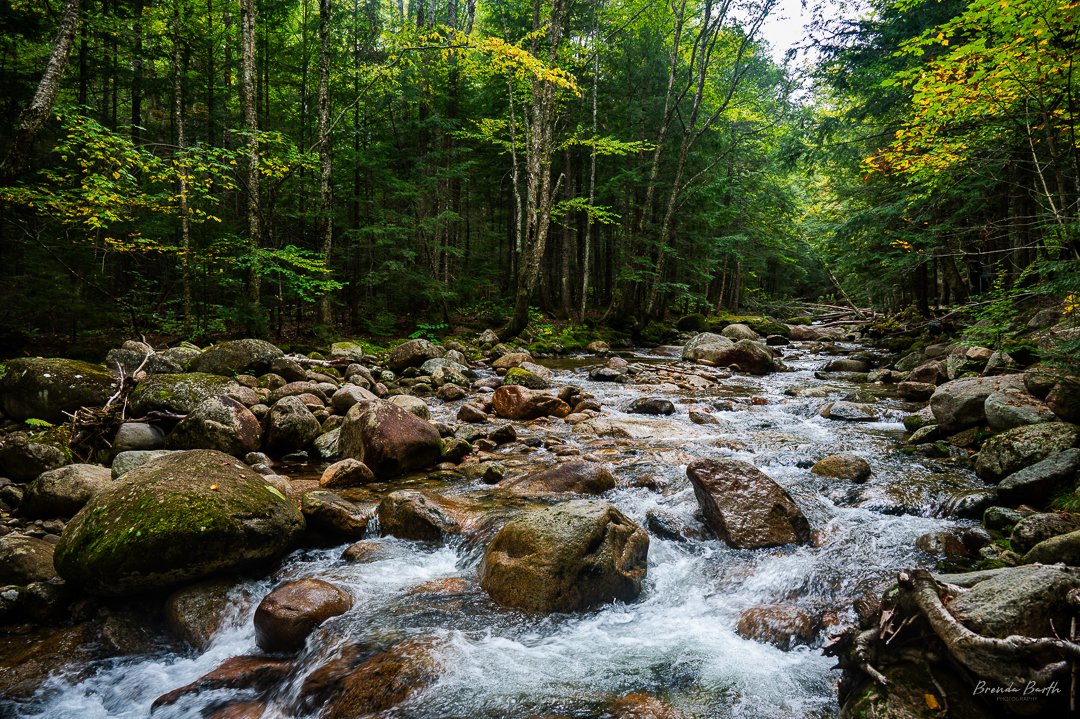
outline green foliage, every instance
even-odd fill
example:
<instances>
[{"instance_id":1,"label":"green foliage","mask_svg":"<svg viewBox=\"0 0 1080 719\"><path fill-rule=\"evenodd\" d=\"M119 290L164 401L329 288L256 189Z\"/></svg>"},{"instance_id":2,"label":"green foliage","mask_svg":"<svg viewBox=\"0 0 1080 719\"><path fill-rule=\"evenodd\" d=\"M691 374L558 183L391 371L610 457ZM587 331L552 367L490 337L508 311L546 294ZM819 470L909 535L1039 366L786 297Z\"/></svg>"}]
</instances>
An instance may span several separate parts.
<instances>
[{"instance_id":1,"label":"green foliage","mask_svg":"<svg viewBox=\"0 0 1080 719\"><path fill-rule=\"evenodd\" d=\"M50 429L54 427L54 424L45 420L34 418L29 418L24 420L24 424L36 429Z\"/></svg>"},{"instance_id":2,"label":"green foliage","mask_svg":"<svg viewBox=\"0 0 1080 719\"><path fill-rule=\"evenodd\" d=\"M438 334L444 332L448 329L447 323L418 323L415 330L409 336L410 339L426 339L436 344L440 344L440 340Z\"/></svg>"}]
</instances>

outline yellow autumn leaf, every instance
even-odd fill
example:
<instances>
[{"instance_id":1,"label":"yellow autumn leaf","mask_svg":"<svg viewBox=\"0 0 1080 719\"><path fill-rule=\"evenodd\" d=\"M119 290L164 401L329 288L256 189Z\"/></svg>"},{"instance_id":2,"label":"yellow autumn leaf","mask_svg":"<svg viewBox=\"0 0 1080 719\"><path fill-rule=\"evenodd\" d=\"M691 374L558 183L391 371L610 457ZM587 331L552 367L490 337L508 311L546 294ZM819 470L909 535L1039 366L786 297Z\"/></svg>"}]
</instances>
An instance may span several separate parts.
<instances>
[{"instance_id":1,"label":"yellow autumn leaf","mask_svg":"<svg viewBox=\"0 0 1080 719\"><path fill-rule=\"evenodd\" d=\"M928 693L924 694L924 699L927 706L931 711L936 711L941 708L939 702L933 694Z\"/></svg>"}]
</instances>

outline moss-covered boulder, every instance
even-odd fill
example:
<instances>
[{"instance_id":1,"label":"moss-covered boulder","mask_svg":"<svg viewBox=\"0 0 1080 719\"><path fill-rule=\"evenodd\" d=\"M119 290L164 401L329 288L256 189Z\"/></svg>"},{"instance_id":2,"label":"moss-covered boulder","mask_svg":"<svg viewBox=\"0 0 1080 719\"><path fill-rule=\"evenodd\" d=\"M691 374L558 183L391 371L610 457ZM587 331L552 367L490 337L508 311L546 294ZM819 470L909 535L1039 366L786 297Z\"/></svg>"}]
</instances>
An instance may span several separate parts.
<instances>
[{"instance_id":1,"label":"moss-covered boulder","mask_svg":"<svg viewBox=\"0 0 1080 719\"><path fill-rule=\"evenodd\" d=\"M231 456L211 449L172 453L129 472L116 486L95 495L66 526L57 545L54 561L58 573L70 583L96 595L115 596L162 590L220 573L243 570L275 560L283 554L303 532L305 522L297 507L262 477Z\"/></svg>"},{"instance_id":2,"label":"moss-covered boulder","mask_svg":"<svg viewBox=\"0 0 1080 719\"><path fill-rule=\"evenodd\" d=\"M80 361L58 358L19 358L7 362L7 369L0 381L0 404L6 417L19 421L34 418L56 423L66 421L65 411L71 413L84 406L94 407L103 405L116 390L116 379L102 366Z\"/></svg>"},{"instance_id":3,"label":"moss-covered boulder","mask_svg":"<svg viewBox=\"0 0 1080 719\"><path fill-rule=\"evenodd\" d=\"M180 374L162 374L149 376L137 385L130 397L132 416L142 416L154 411L186 415L193 412L208 399L238 391L240 386L230 378L214 374L192 372Z\"/></svg>"},{"instance_id":4,"label":"moss-covered boulder","mask_svg":"<svg viewBox=\"0 0 1080 719\"><path fill-rule=\"evenodd\" d=\"M72 458L67 427L56 427L44 432L13 432L0 439L0 476L5 476L17 482L29 482L44 472L58 468L70 463Z\"/></svg>"},{"instance_id":5,"label":"moss-covered boulder","mask_svg":"<svg viewBox=\"0 0 1080 719\"><path fill-rule=\"evenodd\" d=\"M284 352L274 345L263 340L253 339L242 339L218 343L207 349L191 360L188 365L189 371L229 376L244 374L260 375L269 372L273 361L283 356Z\"/></svg>"},{"instance_id":6,"label":"moss-covered boulder","mask_svg":"<svg viewBox=\"0 0 1080 719\"><path fill-rule=\"evenodd\" d=\"M509 368L503 379L504 384L509 385L520 385L532 390L544 390L550 387L548 381L541 377L520 366Z\"/></svg>"}]
</instances>

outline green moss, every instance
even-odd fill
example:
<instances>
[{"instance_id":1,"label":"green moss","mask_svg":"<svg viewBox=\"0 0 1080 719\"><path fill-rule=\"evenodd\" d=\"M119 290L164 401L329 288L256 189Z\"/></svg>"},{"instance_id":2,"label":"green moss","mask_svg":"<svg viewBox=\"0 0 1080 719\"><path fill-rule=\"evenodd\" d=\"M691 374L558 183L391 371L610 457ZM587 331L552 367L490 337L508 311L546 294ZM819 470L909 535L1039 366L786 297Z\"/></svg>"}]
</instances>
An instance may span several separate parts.
<instances>
[{"instance_id":1,"label":"green moss","mask_svg":"<svg viewBox=\"0 0 1080 719\"><path fill-rule=\"evenodd\" d=\"M640 338L647 343L661 344L672 339L676 336L676 330L670 325L656 321L650 321L640 332Z\"/></svg>"},{"instance_id":2,"label":"green moss","mask_svg":"<svg viewBox=\"0 0 1080 719\"><path fill-rule=\"evenodd\" d=\"M807 316L797 316L795 317L791 317L786 320L786 324L793 325L808 326L812 324L812 318Z\"/></svg>"},{"instance_id":3,"label":"green moss","mask_svg":"<svg viewBox=\"0 0 1080 719\"><path fill-rule=\"evenodd\" d=\"M708 323L704 315L698 313L694 313L680 318L676 323L676 327L679 331L694 332L702 332L708 330Z\"/></svg>"}]
</instances>

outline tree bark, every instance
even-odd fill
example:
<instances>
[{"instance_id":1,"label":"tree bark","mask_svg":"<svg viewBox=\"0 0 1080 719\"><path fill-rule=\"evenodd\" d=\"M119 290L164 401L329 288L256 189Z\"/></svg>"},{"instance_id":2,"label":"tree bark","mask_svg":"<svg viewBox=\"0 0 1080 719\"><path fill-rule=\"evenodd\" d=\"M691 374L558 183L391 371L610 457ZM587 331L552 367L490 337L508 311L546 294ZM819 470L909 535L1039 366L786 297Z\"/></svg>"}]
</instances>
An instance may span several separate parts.
<instances>
[{"instance_id":1,"label":"tree bark","mask_svg":"<svg viewBox=\"0 0 1080 719\"><path fill-rule=\"evenodd\" d=\"M183 302L183 325L185 337L189 335L191 329L192 303L190 264L191 245L190 240L190 225L188 200L187 171L181 166L177 188L180 205L181 261ZM180 0L173 0L173 83L174 97L173 110L176 135L177 154L183 155L186 145L186 141L182 78L183 53L180 36L182 25L181 4Z\"/></svg>"},{"instance_id":2,"label":"tree bark","mask_svg":"<svg viewBox=\"0 0 1080 719\"><path fill-rule=\"evenodd\" d=\"M7 179L23 174L28 169L30 153L33 143L49 115L55 102L74 41L80 18L80 0L66 0L59 28L53 43L53 49L35 94L30 103L21 115L1 176Z\"/></svg>"},{"instance_id":3,"label":"tree bark","mask_svg":"<svg viewBox=\"0 0 1080 719\"><path fill-rule=\"evenodd\" d=\"M330 72L330 26L332 11L332 0L320 0L319 31L319 44L318 127L319 136L318 141L320 164L320 191L321 203L319 220L322 256L324 263L329 267L333 241L333 201L330 114L329 80ZM319 323L330 324L332 320L331 303L329 294L325 294L320 298L319 313Z\"/></svg>"},{"instance_id":4,"label":"tree bark","mask_svg":"<svg viewBox=\"0 0 1080 719\"><path fill-rule=\"evenodd\" d=\"M248 166L247 171L247 216L250 252L255 253L261 246L261 224L258 128L256 84L255 32L256 22L255 0L241 0L241 88L244 126L247 137ZM257 262L252 262L248 277L248 300L254 305L259 304L261 279Z\"/></svg>"}]
</instances>

